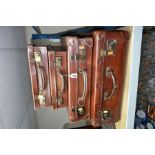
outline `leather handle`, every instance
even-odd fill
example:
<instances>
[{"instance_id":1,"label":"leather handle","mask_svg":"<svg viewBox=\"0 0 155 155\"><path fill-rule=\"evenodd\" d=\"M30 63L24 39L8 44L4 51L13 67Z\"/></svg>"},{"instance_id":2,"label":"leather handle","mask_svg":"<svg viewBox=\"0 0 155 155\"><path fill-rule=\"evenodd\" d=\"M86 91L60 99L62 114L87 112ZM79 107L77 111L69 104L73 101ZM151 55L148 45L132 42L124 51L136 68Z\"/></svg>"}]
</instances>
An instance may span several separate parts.
<instances>
[{"instance_id":1,"label":"leather handle","mask_svg":"<svg viewBox=\"0 0 155 155\"><path fill-rule=\"evenodd\" d=\"M108 66L106 69L106 77L109 77L110 78L111 76L113 85L111 92L110 93L107 91L105 91L104 95L104 99L105 101L111 99L111 98L114 94L116 91L117 87L116 80L112 71L110 67Z\"/></svg>"},{"instance_id":2,"label":"leather handle","mask_svg":"<svg viewBox=\"0 0 155 155\"><path fill-rule=\"evenodd\" d=\"M57 75L61 78L62 84L61 91L60 89L60 94L62 94L64 90L65 82L64 81L64 77L60 71L60 69L57 69Z\"/></svg>"},{"instance_id":3,"label":"leather handle","mask_svg":"<svg viewBox=\"0 0 155 155\"><path fill-rule=\"evenodd\" d=\"M81 101L83 103L85 100L87 93L87 72L84 70L83 70L79 72L82 73L83 77L84 85L82 94L79 98L78 101L79 105Z\"/></svg>"},{"instance_id":4,"label":"leather handle","mask_svg":"<svg viewBox=\"0 0 155 155\"><path fill-rule=\"evenodd\" d=\"M39 94L42 94L45 89L46 89L47 85L47 76L45 68L43 66L37 65L37 74L38 80L39 90Z\"/></svg>"}]
</instances>

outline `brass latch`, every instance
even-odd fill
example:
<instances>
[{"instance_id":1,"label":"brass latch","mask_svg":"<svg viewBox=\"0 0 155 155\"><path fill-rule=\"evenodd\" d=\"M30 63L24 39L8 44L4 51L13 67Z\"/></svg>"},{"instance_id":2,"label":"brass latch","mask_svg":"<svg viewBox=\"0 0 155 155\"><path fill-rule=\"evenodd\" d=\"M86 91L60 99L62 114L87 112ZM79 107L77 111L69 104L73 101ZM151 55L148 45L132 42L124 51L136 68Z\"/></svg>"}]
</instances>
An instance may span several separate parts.
<instances>
[{"instance_id":1,"label":"brass latch","mask_svg":"<svg viewBox=\"0 0 155 155\"><path fill-rule=\"evenodd\" d=\"M38 99L40 104L45 104L45 96L41 95L38 95L37 98Z\"/></svg>"},{"instance_id":2,"label":"brass latch","mask_svg":"<svg viewBox=\"0 0 155 155\"><path fill-rule=\"evenodd\" d=\"M77 109L77 113L81 116L85 115L85 108L83 107L78 107Z\"/></svg>"},{"instance_id":3,"label":"brass latch","mask_svg":"<svg viewBox=\"0 0 155 155\"><path fill-rule=\"evenodd\" d=\"M41 61L41 52L37 51L34 51L34 58L36 63L40 63Z\"/></svg>"},{"instance_id":4,"label":"brass latch","mask_svg":"<svg viewBox=\"0 0 155 155\"><path fill-rule=\"evenodd\" d=\"M108 40L106 44L106 49L104 50L103 48L101 51L101 57L106 56L114 55L115 51L116 53L116 49L117 41L115 40Z\"/></svg>"},{"instance_id":5,"label":"brass latch","mask_svg":"<svg viewBox=\"0 0 155 155\"><path fill-rule=\"evenodd\" d=\"M79 116L81 116L85 115L85 108L83 107L75 107L77 108L73 108L72 111L73 112L77 112Z\"/></svg>"},{"instance_id":6,"label":"brass latch","mask_svg":"<svg viewBox=\"0 0 155 155\"><path fill-rule=\"evenodd\" d=\"M111 114L110 110L102 110L101 113L101 115L104 120L111 119Z\"/></svg>"}]
</instances>

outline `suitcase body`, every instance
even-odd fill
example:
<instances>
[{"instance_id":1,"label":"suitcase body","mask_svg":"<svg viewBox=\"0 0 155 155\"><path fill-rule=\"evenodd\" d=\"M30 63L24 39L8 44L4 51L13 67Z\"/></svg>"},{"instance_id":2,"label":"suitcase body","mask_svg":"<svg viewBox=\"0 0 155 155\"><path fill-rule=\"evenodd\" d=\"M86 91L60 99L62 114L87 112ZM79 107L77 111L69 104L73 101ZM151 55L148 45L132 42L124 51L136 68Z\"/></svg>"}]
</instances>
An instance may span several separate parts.
<instances>
[{"instance_id":1,"label":"suitcase body","mask_svg":"<svg viewBox=\"0 0 155 155\"><path fill-rule=\"evenodd\" d=\"M92 80L92 84L91 113L91 122L93 126L99 126L103 124L108 124L112 123L112 124L119 120L120 116L121 104L121 100L123 89L124 70L125 62L126 51L128 40L129 37L127 32L123 31L110 31L112 32L104 31L97 31L93 32L94 41L93 58L93 69Z\"/></svg>"},{"instance_id":2,"label":"suitcase body","mask_svg":"<svg viewBox=\"0 0 155 155\"><path fill-rule=\"evenodd\" d=\"M92 38L87 38L79 39L76 37L65 37L60 41L62 41L62 45L67 48L68 70L68 109L69 119L70 123L75 122L82 120L89 120L90 116L90 103L91 83L91 70L92 54L92 50L93 42Z\"/></svg>"},{"instance_id":3,"label":"suitcase body","mask_svg":"<svg viewBox=\"0 0 155 155\"><path fill-rule=\"evenodd\" d=\"M107 123L114 123L120 119L121 107L122 98L123 90L123 85L125 66L126 58L127 52L126 54L127 49L127 45L129 37L128 32L122 31L112 31L106 33L106 38L105 42L106 52L104 59L104 71L103 82L104 80L103 87L103 94L101 110L102 120L102 124Z\"/></svg>"},{"instance_id":4,"label":"suitcase body","mask_svg":"<svg viewBox=\"0 0 155 155\"><path fill-rule=\"evenodd\" d=\"M67 56L66 51L59 51L51 50L53 51L48 51L49 65L50 82L50 86L52 99L52 105L53 109L64 108L62 107L67 107L67 77L64 75L67 75Z\"/></svg>"},{"instance_id":5,"label":"suitcase body","mask_svg":"<svg viewBox=\"0 0 155 155\"><path fill-rule=\"evenodd\" d=\"M34 108L37 109L41 107L47 107L51 106L51 97L50 93L49 76L48 63L48 59L47 48L45 47L35 47L30 45L29 47L28 45L28 56L29 66L31 82L32 89L32 93L34 104Z\"/></svg>"}]
</instances>

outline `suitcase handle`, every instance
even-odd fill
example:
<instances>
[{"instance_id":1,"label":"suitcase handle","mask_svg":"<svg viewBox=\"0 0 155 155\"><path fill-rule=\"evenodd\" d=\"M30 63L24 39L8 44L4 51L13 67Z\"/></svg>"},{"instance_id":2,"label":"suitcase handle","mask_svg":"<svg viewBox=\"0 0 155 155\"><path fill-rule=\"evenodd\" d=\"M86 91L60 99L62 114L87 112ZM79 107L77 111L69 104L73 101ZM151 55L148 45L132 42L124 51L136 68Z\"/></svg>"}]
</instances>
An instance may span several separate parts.
<instances>
[{"instance_id":1,"label":"suitcase handle","mask_svg":"<svg viewBox=\"0 0 155 155\"><path fill-rule=\"evenodd\" d=\"M45 68L43 66L37 65L37 74L39 86L39 94L42 94L45 89L46 89L47 85L47 78Z\"/></svg>"},{"instance_id":2,"label":"suitcase handle","mask_svg":"<svg viewBox=\"0 0 155 155\"><path fill-rule=\"evenodd\" d=\"M111 99L111 97L112 97L114 93L116 93L117 86L115 77L110 67L108 66L106 69L106 77L111 77L112 78L113 86L110 94L107 90L104 94L104 99L105 101Z\"/></svg>"},{"instance_id":3,"label":"suitcase handle","mask_svg":"<svg viewBox=\"0 0 155 155\"><path fill-rule=\"evenodd\" d=\"M61 79L62 82L62 86L59 92L61 95L63 93L64 89L65 82L64 81L64 76L61 72L60 69L57 69L57 74Z\"/></svg>"},{"instance_id":4,"label":"suitcase handle","mask_svg":"<svg viewBox=\"0 0 155 155\"><path fill-rule=\"evenodd\" d=\"M87 72L84 70L80 71L81 74L82 72L84 83L84 85L82 95L79 97L78 102L79 105L82 101L82 104L85 100L87 93Z\"/></svg>"}]
</instances>

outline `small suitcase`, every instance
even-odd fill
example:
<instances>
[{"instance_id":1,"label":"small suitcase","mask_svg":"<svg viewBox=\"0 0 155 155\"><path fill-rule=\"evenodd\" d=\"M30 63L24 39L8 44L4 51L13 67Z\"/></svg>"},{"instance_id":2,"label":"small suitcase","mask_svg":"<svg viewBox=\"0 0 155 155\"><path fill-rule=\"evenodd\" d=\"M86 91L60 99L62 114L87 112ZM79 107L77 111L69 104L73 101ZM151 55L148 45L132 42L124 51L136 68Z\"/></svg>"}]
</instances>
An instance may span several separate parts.
<instances>
[{"instance_id":1,"label":"small suitcase","mask_svg":"<svg viewBox=\"0 0 155 155\"><path fill-rule=\"evenodd\" d=\"M66 51L54 50L50 50L48 51L49 65L50 83L51 92L52 100L52 105L53 109L64 108L62 107L67 107L67 73L67 55Z\"/></svg>"},{"instance_id":2,"label":"small suitcase","mask_svg":"<svg viewBox=\"0 0 155 155\"><path fill-rule=\"evenodd\" d=\"M89 120L90 116L90 103L91 83L91 70L92 54L92 50L93 42L92 38L87 38L79 39L76 37L68 37L70 36L62 38L62 45L67 49L68 69L68 107L69 119L70 123L75 122L82 120Z\"/></svg>"},{"instance_id":3,"label":"small suitcase","mask_svg":"<svg viewBox=\"0 0 155 155\"><path fill-rule=\"evenodd\" d=\"M47 48L45 47L37 47L30 45L28 47L28 56L29 66L31 82L32 89L32 93L34 104L34 108L37 109L41 107L47 107L51 106L51 98L50 91L49 78L48 63L48 59Z\"/></svg>"}]
</instances>

